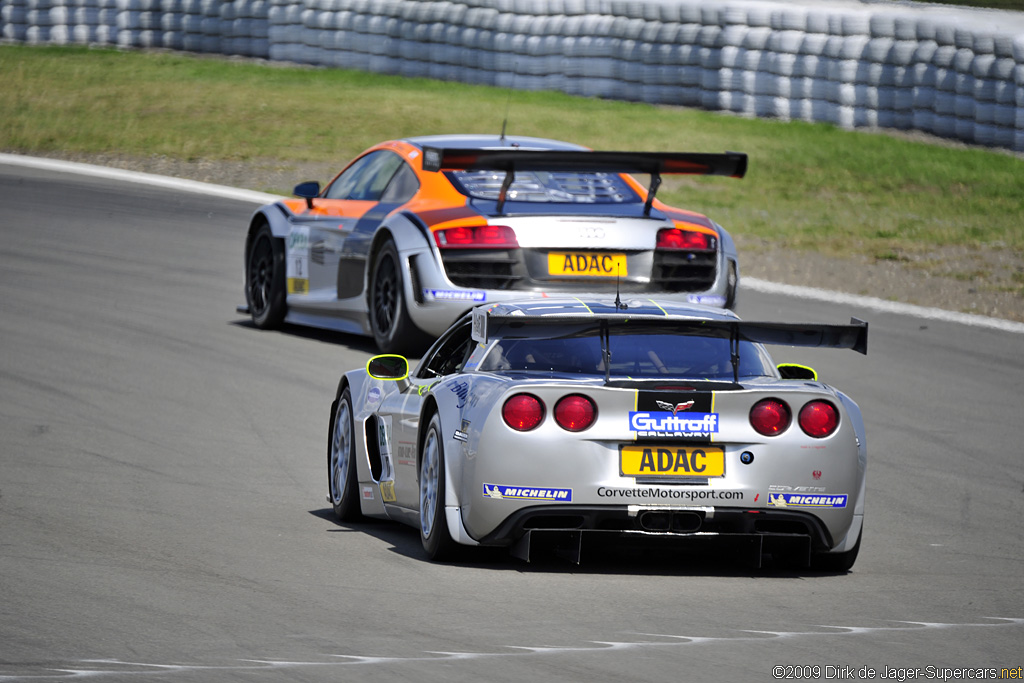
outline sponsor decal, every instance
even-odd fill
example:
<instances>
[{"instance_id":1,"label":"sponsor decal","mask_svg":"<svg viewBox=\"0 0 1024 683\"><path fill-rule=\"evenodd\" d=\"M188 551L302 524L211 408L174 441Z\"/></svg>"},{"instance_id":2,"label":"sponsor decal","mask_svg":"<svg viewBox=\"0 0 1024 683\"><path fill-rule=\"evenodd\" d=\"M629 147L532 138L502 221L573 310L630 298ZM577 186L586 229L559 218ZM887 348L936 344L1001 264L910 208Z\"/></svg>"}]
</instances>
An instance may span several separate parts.
<instances>
[{"instance_id":1,"label":"sponsor decal","mask_svg":"<svg viewBox=\"0 0 1024 683\"><path fill-rule=\"evenodd\" d=\"M395 488L394 481L388 480L390 481L381 481L379 485L382 499L385 502L394 502L397 500L395 492Z\"/></svg>"},{"instance_id":2,"label":"sponsor decal","mask_svg":"<svg viewBox=\"0 0 1024 683\"><path fill-rule=\"evenodd\" d=\"M825 487L815 486L801 486L769 485L768 489L771 492L786 492L809 493L823 493L827 490Z\"/></svg>"},{"instance_id":3,"label":"sponsor decal","mask_svg":"<svg viewBox=\"0 0 1024 683\"><path fill-rule=\"evenodd\" d=\"M830 494L779 493L775 494L769 493L768 500L769 505L777 507L829 508L845 508L847 504L848 494Z\"/></svg>"},{"instance_id":4,"label":"sponsor decal","mask_svg":"<svg viewBox=\"0 0 1024 683\"><path fill-rule=\"evenodd\" d=\"M439 301L461 301L482 302L486 301L486 292L482 291L439 290L435 289L424 289L423 293L426 298Z\"/></svg>"},{"instance_id":5,"label":"sponsor decal","mask_svg":"<svg viewBox=\"0 0 1024 683\"><path fill-rule=\"evenodd\" d=\"M694 448L686 448L663 446L622 446L620 453L620 474L624 476L643 477L647 476L668 477L722 477L725 473L725 457L723 448L711 446L698 446Z\"/></svg>"},{"instance_id":6,"label":"sponsor decal","mask_svg":"<svg viewBox=\"0 0 1024 683\"><path fill-rule=\"evenodd\" d=\"M483 483L483 495L488 498L497 499L538 500L566 502L572 502L572 488L532 487L512 486Z\"/></svg>"},{"instance_id":7,"label":"sponsor decal","mask_svg":"<svg viewBox=\"0 0 1024 683\"><path fill-rule=\"evenodd\" d=\"M461 429L455 430L454 437L455 439L462 442L467 442L469 437L468 433L471 422L468 420L463 419L461 425Z\"/></svg>"},{"instance_id":8,"label":"sponsor decal","mask_svg":"<svg viewBox=\"0 0 1024 683\"><path fill-rule=\"evenodd\" d=\"M687 298L688 302L704 305L719 307L724 307L726 302L725 297L713 295L689 295Z\"/></svg>"},{"instance_id":9,"label":"sponsor decal","mask_svg":"<svg viewBox=\"0 0 1024 683\"><path fill-rule=\"evenodd\" d=\"M719 415L715 413L688 413L682 416L666 411L629 411L629 428L642 437L674 436L679 437L707 437L718 432L718 421Z\"/></svg>"},{"instance_id":10,"label":"sponsor decal","mask_svg":"<svg viewBox=\"0 0 1024 683\"><path fill-rule=\"evenodd\" d=\"M368 390L367 396L367 402L372 404L376 404L380 401L382 396L382 390L378 387L373 387Z\"/></svg>"},{"instance_id":11,"label":"sponsor decal","mask_svg":"<svg viewBox=\"0 0 1024 683\"><path fill-rule=\"evenodd\" d=\"M362 486L362 498L365 500L373 500L374 496L373 487L369 486Z\"/></svg>"},{"instance_id":12,"label":"sponsor decal","mask_svg":"<svg viewBox=\"0 0 1024 683\"><path fill-rule=\"evenodd\" d=\"M458 399L456 407L461 409L465 406L468 395L469 384L465 381L456 381L449 385L450 390L457 395Z\"/></svg>"},{"instance_id":13,"label":"sponsor decal","mask_svg":"<svg viewBox=\"0 0 1024 683\"><path fill-rule=\"evenodd\" d=\"M812 476L814 480L820 480L822 473L820 470L816 470L812 472Z\"/></svg>"},{"instance_id":14,"label":"sponsor decal","mask_svg":"<svg viewBox=\"0 0 1024 683\"><path fill-rule=\"evenodd\" d=\"M693 501L724 500L743 501L745 496L743 491L724 490L703 488L699 489L642 487L636 488L614 488L601 486L597 490L597 495L602 498L621 499L659 499Z\"/></svg>"},{"instance_id":15,"label":"sponsor decal","mask_svg":"<svg viewBox=\"0 0 1024 683\"><path fill-rule=\"evenodd\" d=\"M635 410L629 413L630 429L636 432L638 437L664 437L685 438L710 444L712 434L718 432L718 415L713 408L713 393L693 391L637 391Z\"/></svg>"},{"instance_id":16,"label":"sponsor decal","mask_svg":"<svg viewBox=\"0 0 1024 683\"><path fill-rule=\"evenodd\" d=\"M309 228L304 226L292 226L287 241L286 274L287 290L289 294L306 294L309 290L309 271L310 249Z\"/></svg>"},{"instance_id":17,"label":"sponsor decal","mask_svg":"<svg viewBox=\"0 0 1024 683\"><path fill-rule=\"evenodd\" d=\"M606 253L552 252L548 254L549 274L554 275L577 275L608 277L628 277L628 264L626 255L622 253Z\"/></svg>"}]
</instances>

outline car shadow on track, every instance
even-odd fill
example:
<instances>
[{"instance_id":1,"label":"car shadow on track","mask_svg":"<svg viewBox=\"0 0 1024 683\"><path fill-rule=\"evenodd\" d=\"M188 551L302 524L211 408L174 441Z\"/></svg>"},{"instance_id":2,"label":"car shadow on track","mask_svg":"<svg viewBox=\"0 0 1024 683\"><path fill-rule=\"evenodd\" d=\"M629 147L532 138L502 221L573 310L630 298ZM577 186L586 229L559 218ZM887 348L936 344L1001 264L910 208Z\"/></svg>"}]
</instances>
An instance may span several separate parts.
<instances>
[{"instance_id":1,"label":"car shadow on track","mask_svg":"<svg viewBox=\"0 0 1024 683\"><path fill-rule=\"evenodd\" d=\"M282 334L298 338L339 346L343 346L355 351L363 352L373 355L378 353L373 338L353 334L284 323L280 328L273 330L262 330L256 327L250 319L238 319L229 321L229 324L251 330L255 332L273 334Z\"/></svg>"},{"instance_id":2,"label":"car shadow on track","mask_svg":"<svg viewBox=\"0 0 1024 683\"><path fill-rule=\"evenodd\" d=\"M593 542L586 545L579 564L555 554L548 554L527 562L512 556L507 548L481 547L464 547L457 559L444 563L450 566L524 573L621 575L742 577L780 579L805 579L819 577L837 577L836 573L828 573L807 569L794 569L767 556L762 556L760 568L746 549L717 546L711 551L706 543L692 548L624 547L611 543ZM355 532L368 534L388 544L391 552L417 562L429 562L424 552L416 529L392 521L367 519L357 523L338 522L331 508L309 510L311 515L335 525L328 532Z\"/></svg>"}]
</instances>

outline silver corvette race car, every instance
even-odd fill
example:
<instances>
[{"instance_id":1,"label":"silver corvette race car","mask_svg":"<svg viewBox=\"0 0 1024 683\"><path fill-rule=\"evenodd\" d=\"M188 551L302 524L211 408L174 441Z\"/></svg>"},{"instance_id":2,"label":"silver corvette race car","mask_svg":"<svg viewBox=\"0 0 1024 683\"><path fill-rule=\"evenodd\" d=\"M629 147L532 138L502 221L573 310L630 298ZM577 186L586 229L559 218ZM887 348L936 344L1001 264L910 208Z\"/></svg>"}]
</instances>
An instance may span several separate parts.
<instances>
[{"instance_id":1,"label":"silver corvette race car","mask_svg":"<svg viewBox=\"0 0 1024 683\"><path fill-rule=\"evenodd\" d=\"M665 205L654 198L664 174L744 176L748 157L742 153L605 152L551 140L525 137L446 135L387 141L367 149L323 188L315 181L295 186L296 199L285 199L259 208L251 218L245 241L245 306L257 328L271 328L286 322L372 336L381 352L419 352L471 307L483 303L591 292L611 297L616 291L733 308L739 275L736 249L728 232L706 216ZM643 186L630 173L650 179Z\"/></svg>"},{"instance_id":2,"label":"silver corvette race car","mask_svg":"<svg viewBox=\"0 0 1024 683\"><path fill-rule=\"evenodd\" d=\"M733 541L749 549L755 566L767 554L787 564L843 572L853 565L861 545L867 440L859 407L845 394L819 381L812 369L790 363L776 367L763 344L849 348L866 354L868 324L831 325L745 322L723 309L650 301L615 302L568 300L527 301L479 306L447 329L411 373L405 357L385 354L342 376L332 408L327 453L328 497L339 519L387 518L418 527L427 556L441 561L461 545L507 546L517 558L552 549L577 561L590 540L662 542Z\"/></svg>"}]
</instances>

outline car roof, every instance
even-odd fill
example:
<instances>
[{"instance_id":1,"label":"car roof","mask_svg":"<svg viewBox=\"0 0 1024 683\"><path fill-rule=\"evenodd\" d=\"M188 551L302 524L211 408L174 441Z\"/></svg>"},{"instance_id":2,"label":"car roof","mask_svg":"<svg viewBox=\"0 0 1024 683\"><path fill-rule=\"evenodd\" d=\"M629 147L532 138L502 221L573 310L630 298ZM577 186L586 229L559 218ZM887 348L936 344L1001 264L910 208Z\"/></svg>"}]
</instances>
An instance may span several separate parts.
<instances>
[{"instance_id":1,"label":"car roof","mask_svg":"<svg viewBox=\"0 0 1024 683\"><path fill-rule=\"evenodd\" d=\"M562 141L524 136L510 136L471 134L450 134L446 135L418 136L405 138L404 141L422 148L426 146L442 148L471 149L516 148L525 149L579 151L588 150L586 147Z\"/></svg>"}]
</instances>

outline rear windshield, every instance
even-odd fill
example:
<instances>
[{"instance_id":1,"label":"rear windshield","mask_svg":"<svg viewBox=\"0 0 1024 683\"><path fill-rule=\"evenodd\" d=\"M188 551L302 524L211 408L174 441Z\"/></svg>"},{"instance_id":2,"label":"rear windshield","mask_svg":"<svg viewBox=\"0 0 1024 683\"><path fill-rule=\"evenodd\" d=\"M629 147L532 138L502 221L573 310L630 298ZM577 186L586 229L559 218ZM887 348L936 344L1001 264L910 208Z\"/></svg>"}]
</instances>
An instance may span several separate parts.
<instances>
[{"instance_id":1,"label":"rear windshield","mask_svg":"<svg viewBox=\"0 0 1024 683\"><path fill-rule=\"evenodd\" d=\"M512 201L543 203L559 202L564 203L612 204L640 203L641 199L617 173L544 172L517 172L505 199ZM506 174L502 171L455 171L448 175L462 193L474 198L497 200Z\"/></svg>"},{"instance_id":2,"label":"rear windshield","mask_svg":"<svg viewBox=\"0 0 1024 683\"><path fill-rule=\"evenodd\" d=\"M714 380L733 380L729 338L672 334L611 334L609 344L611 358L609 375L614 378L684 378ZM600 338L596 336L569 336L549 339L501 339L491 348L480 367L483 371L559 375L582 375L605 376L605 369ZM775 377L775 371L770 359L760 346L749 342L739 342L739 377Z\"/></svg>"}]
</instances>

